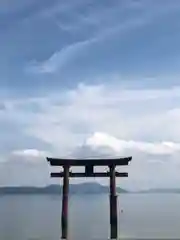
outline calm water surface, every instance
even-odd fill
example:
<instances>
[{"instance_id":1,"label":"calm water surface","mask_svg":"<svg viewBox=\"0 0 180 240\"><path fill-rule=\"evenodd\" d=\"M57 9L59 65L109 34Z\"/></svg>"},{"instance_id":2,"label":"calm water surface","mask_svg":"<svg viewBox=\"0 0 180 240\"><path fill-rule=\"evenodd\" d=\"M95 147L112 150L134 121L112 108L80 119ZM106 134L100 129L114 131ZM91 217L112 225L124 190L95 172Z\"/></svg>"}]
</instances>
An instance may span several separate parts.
<instances>
[{"instance_id":1,"label":"calm water surface","mask_svg":"<svg viewBox=\"0 0 180 240\"><path fill-rule=\"evenodd\" d=\"M60 222L61 200L61 196L42 196L38 195L30 196L15 196L0 196L0 240L33 240L37 239L50 240L55 240L60 239ZM137 238L180 238L180 194L121 194L119 197L119 208L123 208L124 212L119 214L119 235L122 237ZM74 240L89 239L108 239L109 233L109 202L108 195L81 195L70 197L69 206L70 206L69 215L69 237Z\"/></svg>"}]
</instances>

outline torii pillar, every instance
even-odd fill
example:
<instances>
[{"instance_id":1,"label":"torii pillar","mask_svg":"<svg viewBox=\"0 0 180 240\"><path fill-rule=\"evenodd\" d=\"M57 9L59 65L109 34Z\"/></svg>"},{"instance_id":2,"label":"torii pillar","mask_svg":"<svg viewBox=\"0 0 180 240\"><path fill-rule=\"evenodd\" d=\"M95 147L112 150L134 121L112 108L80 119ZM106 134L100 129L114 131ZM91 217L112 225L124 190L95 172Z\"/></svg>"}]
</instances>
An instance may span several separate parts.
<instances>
[{"instance_id":1,"label":"torii pillar","mask_svg":"<svg viewBox=\"0 0 180 240\"><path fill-rule=\"evenodd\" d=\"M117 210L117 199L116 190L115 167L116 166L112 165L108 168L110 168L110 238L112 239L116 239L118 235L118 231Z\"/></svg>"},{"instance_id":2,"label":"torii pillar","mask_svg":"<svg viewBox=\"0 0 180 240\"><path fill-rule=\"evenodd\" d=\"M67 239L68 235L68 201L69 185L69 166L65 166L63 167L64 169L63 186L62 204L61 223L62 234L61 238L63 239Z\"/></svg>"}]
</instances>

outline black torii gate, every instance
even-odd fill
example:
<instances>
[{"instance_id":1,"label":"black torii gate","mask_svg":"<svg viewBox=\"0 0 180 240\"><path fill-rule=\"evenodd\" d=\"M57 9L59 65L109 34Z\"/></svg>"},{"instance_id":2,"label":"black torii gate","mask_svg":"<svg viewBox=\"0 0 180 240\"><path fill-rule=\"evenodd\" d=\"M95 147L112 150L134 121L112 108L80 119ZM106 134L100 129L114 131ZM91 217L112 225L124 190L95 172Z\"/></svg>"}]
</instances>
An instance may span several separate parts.
<instances>
[{"instance_id":1,"label":"black torii gate","mask_svg":"<svg viewBox=\"0 0 180 240\"><path fill-rule=\"evenodd\" d=\"M128 177L128 172L118 172L115 170L116 166L123 166L127 165L131 161L132 157L127 157L125 158L91 159L71 159L47 158L47 161L49 161L51 166L59 166L63 167L63 172L55 172L51 173L51 177L60 178L58 177L63 177L63 187L62 206L61 221L62 239L67 239L68 235L68 204L69 182L69 177L76 177L74 178L83 177L110 177L110 239L117 239L118 235L118 229L117 206L116 184L115 177ZM109 172L93 172L95 166L109 166ZM70 169L71 166L85 166L85 172L71 172Z\"/></svg>"}]
</instances>

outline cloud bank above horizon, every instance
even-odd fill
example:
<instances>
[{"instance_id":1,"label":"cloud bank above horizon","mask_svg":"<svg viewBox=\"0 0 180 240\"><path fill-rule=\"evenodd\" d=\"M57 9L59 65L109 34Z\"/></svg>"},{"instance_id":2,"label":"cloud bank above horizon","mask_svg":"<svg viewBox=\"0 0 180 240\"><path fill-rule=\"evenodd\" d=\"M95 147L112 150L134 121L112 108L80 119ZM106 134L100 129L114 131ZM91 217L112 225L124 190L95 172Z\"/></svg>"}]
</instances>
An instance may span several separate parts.
<instances>
[{"instance_id":1,"label":"cloud bank above horizon","mask_svg":"<svg viewBox=\"0 0 180 240\"><path fill-rule=\"evenodd\" d=\"M90 0L60 1L56 0L48 1L22 0L17 2L1 1L0 6L0 52L0 157L0 185L44 185L52 182L49 176L50 169L46 161L45 156L68 157L84 157L133 156L132 164L128 166L129 178L120 180L118 184L128 188L169 187L178 186L180 179L180 131L178 127L180 120L180 85L179 81L180 57L179 43L180 39L180 2L167 0L148 1L122 0L100 1ZM101 183L105 184L107 180L99 179Z\"/></svg>"}]
</instances>

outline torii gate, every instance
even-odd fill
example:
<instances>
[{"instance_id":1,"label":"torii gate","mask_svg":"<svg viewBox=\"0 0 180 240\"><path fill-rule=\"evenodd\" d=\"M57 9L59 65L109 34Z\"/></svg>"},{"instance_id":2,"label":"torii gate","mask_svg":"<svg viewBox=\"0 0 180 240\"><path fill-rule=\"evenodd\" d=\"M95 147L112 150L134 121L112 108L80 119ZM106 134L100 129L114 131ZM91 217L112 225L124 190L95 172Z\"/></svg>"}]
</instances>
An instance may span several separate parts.
<instances>
[{"instance_id":1,"label":"torii gate","mask_svg":"<svg viewBox=\"0 0 180 240\"><path fill-rule=\"evenodd\" d=\"M69 177L75 178L82 177L110 177L110 239L117 239L118 235L118 229L117 206L116 184L115 177L128 177L128 172L119 172L115 171L116 166L123 166L127 165L131 161L132 157L125 157L127 158L97 159L71 159L51 158L47 158L47 161L49 161L51 166L59 166L63 167L63 172L55 172L51 173L51 177L56 178L63 177L63 187L62 206L61 221L62 239L68 239L68 204L69 182ZM94 172L93 170L95 166L109 166L109 172ZM85 166L85 172L72 172L69 170L71 166Z\"/></svg>"}]
</instances>

